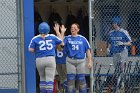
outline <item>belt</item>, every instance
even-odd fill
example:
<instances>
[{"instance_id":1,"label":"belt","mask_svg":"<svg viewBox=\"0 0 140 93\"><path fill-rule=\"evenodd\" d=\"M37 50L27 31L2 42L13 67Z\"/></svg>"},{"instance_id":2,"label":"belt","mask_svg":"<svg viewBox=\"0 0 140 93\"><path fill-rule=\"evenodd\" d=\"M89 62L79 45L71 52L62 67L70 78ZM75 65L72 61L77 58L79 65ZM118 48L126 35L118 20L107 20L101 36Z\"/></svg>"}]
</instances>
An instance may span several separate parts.
<instances>
[{"instance_id":1,"label":"belt","mask_svg":"<svg viewBox=\"0 0 140 93\"><path fill-rule=\"evenodd\" d=\"M75 59L73 60L79 59L83 59L85 58L81 58L69 57L71 59Z\"/></svg>"}]
</instances>

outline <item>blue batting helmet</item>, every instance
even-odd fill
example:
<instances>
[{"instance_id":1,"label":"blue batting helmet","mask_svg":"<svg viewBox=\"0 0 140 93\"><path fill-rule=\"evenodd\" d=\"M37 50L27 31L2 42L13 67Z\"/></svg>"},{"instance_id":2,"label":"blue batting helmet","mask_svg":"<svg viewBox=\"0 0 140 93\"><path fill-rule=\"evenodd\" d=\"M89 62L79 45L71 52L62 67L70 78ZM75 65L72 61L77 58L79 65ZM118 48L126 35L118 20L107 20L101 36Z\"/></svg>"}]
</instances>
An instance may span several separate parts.
<instances>
[{"instance_id":1,"label":"blue batting helmet","mask_svg":"<svg viewBox=\"0 0 140 93\"><path fill-rule=\"evenodd\" d=\"M41 23L40 24L38 28L40 34L48 34L50 31L50 26L47 24L49 23L43 22Z\"/></svg>"},{"instance_id":2,"label":"blue batting helmet","mask_svg":"<svg viewBox=\"0 0 140 93\"><path fill-rule=\"evenodd\" d=\"M116 16L112 18L112 24L115 24L120 25L121 23L121 17L120 16Z\"/></svg>"}]
</instances>

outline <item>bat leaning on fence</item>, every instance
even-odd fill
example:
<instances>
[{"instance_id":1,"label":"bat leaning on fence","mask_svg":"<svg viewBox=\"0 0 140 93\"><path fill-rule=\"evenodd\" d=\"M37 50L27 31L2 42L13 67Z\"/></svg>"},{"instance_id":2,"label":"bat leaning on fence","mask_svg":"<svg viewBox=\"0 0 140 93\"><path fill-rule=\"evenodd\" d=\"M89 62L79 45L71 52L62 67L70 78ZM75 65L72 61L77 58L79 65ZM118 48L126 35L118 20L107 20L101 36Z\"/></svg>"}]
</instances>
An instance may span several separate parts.
<instances>
[{"instance_id":1,"label":"bat leaning on fence","mask_svg":"<svg viewBox=\"0 0 140 93\"><path fill-rule=\"evenodd\" d=\"M123 81L124 73L124 68L125 70L124 66L125 67L123 63L122 65L121 61L117 66L116 80L117 81L113 88L113 93L116 93L117 90L117 93L121 93L120 92L122 85L122 84L124 80Z\"/></svg>"},{"instance_id":2,"label":"bat leaning on fence","mask_svg":"<svg viewBox=\"0 0 140 93\"><path fill-rule=\"evenodd\" d=\"M111 90L116 77L117 71L117 67L116 67L111 79L109 83L109 85L106 92L104 93L111 93Z\"/></svg>"},{"instance_id":3,"label":"bat leaning on fence","mask_svg":"<svg viewBox=\"0 0 140 93\"><path fill-rule=\"evenodd\" d=\"M128 93L129 89L129 86L130 82L129 84L130 80L130 74L132 61L129 61L126 71L125 70L124 82L125 86L124 84L125 90L124 88L125 92L126 93Z\"/></svg>"},{"instance_id":4,"label":"bat leaning on fence","mask_svg":"<svg viewBox=\"0 0 140 93\"><path fill-rule=\"evenodd\" d=\"M101 83L100 93L102 93L103 90L106 83L107 78L111 68L112 64L110 64L107 72L105 76L102 84Z\"/></svg>"}]
</instances>

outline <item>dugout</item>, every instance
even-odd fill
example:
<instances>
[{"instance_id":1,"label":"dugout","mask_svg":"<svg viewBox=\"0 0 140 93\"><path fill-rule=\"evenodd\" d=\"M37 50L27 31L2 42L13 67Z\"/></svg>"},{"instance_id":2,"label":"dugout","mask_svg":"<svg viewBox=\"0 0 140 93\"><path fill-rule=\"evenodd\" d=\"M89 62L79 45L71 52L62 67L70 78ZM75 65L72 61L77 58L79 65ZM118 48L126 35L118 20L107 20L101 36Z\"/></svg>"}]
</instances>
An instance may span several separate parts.
<instances>
[{"instance_id":1,"label":"dugout","mask_svg":"<svg viewBox=\"0 0 140 93\"><path fill-rule=\"evenodd\" d=\"M51 12L58 12L60 16L63 20L59 22L66 23L66 19L68 14L74 14L77 18L79 10L79 20L82 16L80 16L82 9L83 16L88 16L86 19L89 18L89 19L84 21L85 25L90 24L82 29L89 29L88 31L80 33L85 35L90 42L92 49L93 56L95 60L95 63L103 64L101 71L101 74L107 73L106 72L110 63L112 63L112 57L108 57L106 54L106 34L110 29L110 23L111 17L115 15L119 15L123 18L121 26L129 32L133 42L132 42L134 47L132 48L133 52L131 52L131 47L129 47L129 56L128 60L133 62L131 72L133 72L134 68L135 62L140 60L139 55L140 57L140 28L140 0L1 0L0 4L1 8L0 7L1 22L0 29L1 27L0 42L0 65L1 63L0 72L0 93L16 93L18 92L35 93L35 67L34 56L28 52L28 47L30 40L33 36L37 34L36 31L33 31L35 26L34 25L36 20L37 20L37 23L43 21L48 21L49 15L50 17ZM113 73L114 69L112 68L110 73ZM37 11L39 14L32 15ZM138 78L140 77L136 77L134 74L134 77ZM140 82L134 81L135 82L139 83ZM78 21L81 23L81 20ZM37 19L36 15L38 15Z\"/></svg>"},{"instance_id":2,"label":"dugout","mask_svg":"<svg viewBox=\"0 0 140 93\"><path fill-rule=\"evenodd\" d=\"M35 35L39 34L38 33L37 28L39 23L43 21L47 21L50 24L51 28L51 32L49 32L55 34L53 30L54 21L56 21L60 24L64 24L66 27L67 28L66 35L69 35L70 33L69 28L70 30L70 25L75 22L79 23L80 27L81 27L80 30L80 34L84 35L89 41L89 21L88 4L88 0L35 0L34 3L34 22L35 22L34 26L35 24L34 28L35 26L34 32L35 30ZM37 76L37 88L38 86L39 81L39 76L37 74L36 78Z\"/></svg>"},{"instance_id":3,"label":"dugout","mask_svg":"<svg viewBox=\"0 0 140 93\"><path fill-rule=\"evenodd\" d=\"M73 22L77 22L79 23L81 27L80 34L84 35L89 41L92 47L93 51L93 56L98 59L100 59L96 61L103 61L103 63L108 62L110 62L110 58L112 57L107 57L106 51L107 45L107 36L108 32L112 29L111 24L111 19L115 16L121 16L122 20L121 23L121 27L127 30L131 37L133 42L132 42L134 47L133 48L129 47L129 56L132 57L138 57L140 48L139 41L139 35L140 37L139 31L140 25L139 27L140 20L139 22L140 16L140 4L139 0L126 0L128 1L122 0L108 0L104 1L98 0L34 0L34 4L35 26L35 35L38 34L37 27L38 23L42 22L40 21L45 21L49 22L50 25L53 25L51 20L56 20L61 24L65 24L66 27L70 27L68 26ZM67 30L66 35L71 34ZM54 33L53 31L50 33ZM101 60L104 59L105 57L105 60Z\"/></svg>"},{"instance_id":4,"label":"dugout","mask_svg":"<svg viewBox=\"0 0 140 93\"><path fill-rule=\"evenodd\" d=\"M91 45L92 49L93 56L95 60L95 63L102 64L103 66L100 73L105 74L106 73L110 63L111 65L112 63L112 57L108 57L106 53L107 44L106 39L107 41L107 33L112 29L111 26L111 21L112 17L117 15L121 16L122 20L121 28L127 29L132 39L132 46L128 47L129 51L129 56L128 60L131 61L135 62L138 60L140 60L139 58L140 54L140 43L139 45L140 35L140 24L140 1L138 0L34 0L34 26L34 31L36 36L38 34L36 29L39 23L43 21L47 21L51 25L53 25L52 20L58 21L61 24L65 24L67 28L73 22L77 22L80 24L81 28L80 34L84 35L89 41ZM110 73L112 74L114 70L114 68L112 68ZM89 71L87 68L87 72L89 75ZM70 34L68 31L66 35ZM54 33L53 31L50 33ZM100 65L96 66L99 67L99 66Z\"/></svg>"}]
</instances>

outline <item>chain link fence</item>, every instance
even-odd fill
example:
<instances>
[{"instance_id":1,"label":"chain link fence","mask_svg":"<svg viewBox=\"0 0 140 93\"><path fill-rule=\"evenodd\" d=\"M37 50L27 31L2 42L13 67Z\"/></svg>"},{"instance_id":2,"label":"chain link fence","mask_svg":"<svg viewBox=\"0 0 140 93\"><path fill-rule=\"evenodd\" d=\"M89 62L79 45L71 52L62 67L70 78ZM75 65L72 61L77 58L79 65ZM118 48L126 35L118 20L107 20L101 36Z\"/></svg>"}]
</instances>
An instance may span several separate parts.
<instances>
[{"instance_id":1,"label":"chain link fence","mask_svg":"<svg viewBox=\"0 0 140 93\"><path fill-rule=\"evenodd\" d=\"M140 0L90 0L91 6L88 7L91 7L90 19L92 23L92 40L94 61L95 59L93 71L94 75L94 93L140 93L140 57L139 59L140 53L140 42L139 44L140 38L140 6ZM115 16L120 16L121 18L121 25L120 27L127 30L132 40L132 45L127 47L128 51L128 57L123 67L123 73L119 72L118 69L120 67L115 68L114 64L113 63L113 59L112 55L108 55L107 53L108 43L108 35L112 29L112 18Z\"/></svg>"},{"instance_id":2,"label":"chain link fence","mask_svg":"<svg viewBox=\"0 0 140 93\"><path fill-rule=\"evenodd\" d=\"M21 80L19 80L20 74L18 74L22 72L19 72L19 56L18 54L20 50L18 49L19 45L18 37L21 37L18 34L18 24L17 19L18 21L17 8L17 1L19 0L0 0L0 30L1 28L0 33L0 93L19 93L19 85L21 82Z\"/></svg>"}]
</instances>

